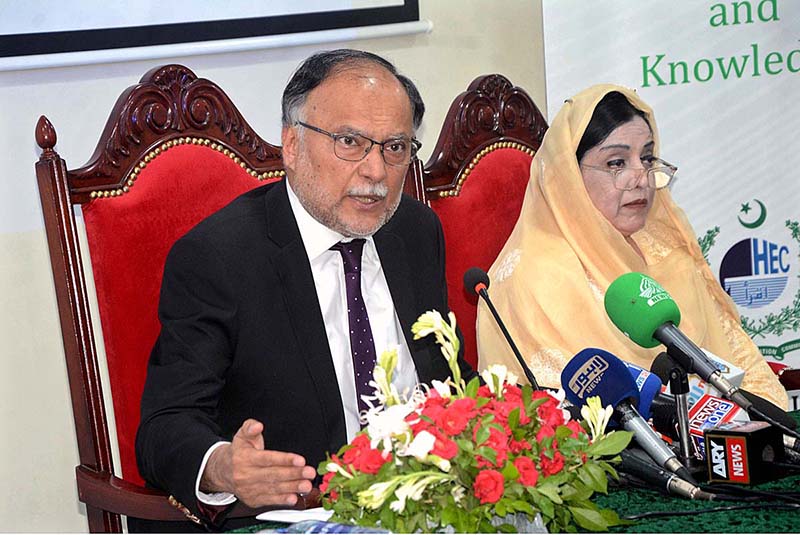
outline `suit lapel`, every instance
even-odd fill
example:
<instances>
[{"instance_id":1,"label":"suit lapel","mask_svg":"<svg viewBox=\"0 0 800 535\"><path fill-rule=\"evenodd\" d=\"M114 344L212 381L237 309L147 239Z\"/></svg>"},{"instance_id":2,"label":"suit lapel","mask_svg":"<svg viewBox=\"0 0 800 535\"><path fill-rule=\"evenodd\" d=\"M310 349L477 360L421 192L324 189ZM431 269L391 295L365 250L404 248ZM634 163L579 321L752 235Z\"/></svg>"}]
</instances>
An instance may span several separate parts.
<instances>
[{"instance_id":1,"label":"suit lapel","mask_svg":"<svg viewBox=\"0 0 800 535\"><path fill-rule=\"evenodd\" d=\"M426 344L423 340L414 340L411 331L411 327L420 313L416 301L415 287L412 281L412 274L408 260L409 256L404 240L397 234L391 231L391 222L374 235L375 244L400 323L402 330L416 367L419 379L424 382L431 376L430 358L421 354Z\"/></svg>"},{"instance_id":2,"label":"suit lapel","mask_svg":"<svg viewBox=\"0 0 800 535\"><path fill-rule=\"evenodd\" d=\"M265 199L267 211L267 233L281 250L272 259L280 281L284 302L288 312L300 358L305 360L307 369L315 384L317 397L326 420L328 439L331 452L335 452L346 440L346 430L342 403L326 333L309 262L288 198L285 180L271 190Z\"/></svg>"}]
</instances>

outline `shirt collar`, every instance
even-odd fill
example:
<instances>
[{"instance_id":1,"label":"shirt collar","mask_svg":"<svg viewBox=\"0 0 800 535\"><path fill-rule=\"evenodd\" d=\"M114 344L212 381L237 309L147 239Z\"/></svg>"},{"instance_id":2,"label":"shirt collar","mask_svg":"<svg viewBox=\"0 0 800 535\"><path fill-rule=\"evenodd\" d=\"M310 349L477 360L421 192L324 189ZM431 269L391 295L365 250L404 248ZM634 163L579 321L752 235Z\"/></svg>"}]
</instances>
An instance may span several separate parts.
<instances>
[{"instance_id":1,"label":"shirt collar","mask_svg":"<svg viewBox=\"0 0 800 535\"><path fill-rule=\"evenodd\" d=\"M329 250L331 246L341 241L348 241L353 240L327 227L315 219L304 207L286 178L287 191L291 208L297 223L309 260L312 261ZM372 236L368 236L366 240L365 254L373 258L377 258L377 253Z\"/></svg>"}]
</instances>

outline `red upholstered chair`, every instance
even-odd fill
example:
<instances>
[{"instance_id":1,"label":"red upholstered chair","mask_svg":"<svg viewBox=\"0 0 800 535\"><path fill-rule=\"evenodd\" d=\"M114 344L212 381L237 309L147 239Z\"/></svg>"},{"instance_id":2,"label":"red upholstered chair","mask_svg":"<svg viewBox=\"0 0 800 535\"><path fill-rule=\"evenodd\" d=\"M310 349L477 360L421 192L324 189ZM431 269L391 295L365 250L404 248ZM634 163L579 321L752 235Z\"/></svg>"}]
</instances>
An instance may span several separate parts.
<instances>
[{"instance_id":1,"label":"red upholstered chair","mask_svg":"<svg viewBox=\"0 0 800 535\"><path fill-rule=\"evenodd\" d=\"M540 145L547 127L546 121L528 94L500 74L477 77L453 102L448 112L437 143L429 161L410 170L410 181L419 198L425 199L441 219L446 240L447 276L450 306L456 315L465 340L465 358L474 366L477 362L475 325L477 297L468 294L463 287L463 275L468 268L475 266L488 270L508 238L519 215L533 155Z\"/></svg>"},{"instance_id":2,"label":"red upholstered chair","mask_svg":"<svg viewBox=\"0 0 800 535\"><path fill-rule=\"evenodd\" d=\"M179 65L168 65L146 73L140 83L127 89L118 99L90 161L81 168L69 170L64 160L55 152L56 130L44 116L36 127L36 141L43 151L36 167L58 303L80 458L76 471L80 500L86 504L90 531L121 531L121 514L157 520L186 520L184 514L162 493L144 488L136 466L134 444L147 360L160 328L157 316L158 296L165 257L173 242L195 224L242 192L284 175L279 148L266 143L255 133L220 88ZM101 333L89 313L91 276L95 285L113 405L106 404L108 394L101 388L97 341ZM119 446L121 472L114 470L106 411L113 410ZM92 267L87 267L74 206L81 206Z\"/></svg>"}]
</instances>

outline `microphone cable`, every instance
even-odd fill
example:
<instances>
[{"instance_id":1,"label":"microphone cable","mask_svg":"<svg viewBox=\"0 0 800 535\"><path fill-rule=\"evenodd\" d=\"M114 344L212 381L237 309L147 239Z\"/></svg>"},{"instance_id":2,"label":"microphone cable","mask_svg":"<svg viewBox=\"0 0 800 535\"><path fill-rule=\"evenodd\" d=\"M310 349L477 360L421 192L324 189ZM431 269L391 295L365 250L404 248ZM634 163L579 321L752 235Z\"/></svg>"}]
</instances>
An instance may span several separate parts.
<instances>
[{"instance_id":1,"label":"microphone cable","mask_svg":"<svg viewBox=\"0 0 800 535\"><path fill-rule=\"evenodd\" d=\"M778 509L785 510L800 510L800 504L790 504L769 502L767 503L756 503L736 505L728 505L702 509L693 510L667 511L650 511L633 515L621 516L623 520L637 520L651 518L659 518L689 516L710 513L740 510L756 510L768 508L770 510L774 510Z\"/></svg>"},{"instance_id":2,"label":"microphone cable","mask_svg":"<svg viewBox=\"0 0 800 535\"><path fill-rule=\"evenodd\" d=\"M711 483L713 484L700 485L702 489L712 493L720 491L725 491L746 498L768 499L772 500L783 501L800 507L800 498L797 497L797 493L792 491L787 492L763 490L748 488L726 483Z\"/></svg>"}]
</instances>

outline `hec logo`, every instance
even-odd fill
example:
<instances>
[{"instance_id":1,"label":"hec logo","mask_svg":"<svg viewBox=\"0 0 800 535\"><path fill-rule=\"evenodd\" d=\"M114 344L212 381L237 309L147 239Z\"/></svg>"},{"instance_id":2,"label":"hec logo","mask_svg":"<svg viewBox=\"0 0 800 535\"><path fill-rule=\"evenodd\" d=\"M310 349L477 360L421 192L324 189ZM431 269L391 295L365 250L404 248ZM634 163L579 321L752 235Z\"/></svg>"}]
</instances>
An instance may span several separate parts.
<instances>
[{"instance_id":1,"label":"hec logo","mask_svg":"<svg viewBox=\"0 0 800 535\"><path fill-rule=\"evenodd\" d=\"M721 262L719 276L721 284L737 305L754 309L769 305L781 296L787 285L789 272L791 267L791 252L787 245L756 238L746 238L733 245L724 256Z\"/></svg>"},{"instance_id":2,"label":"hec logo","mask_svg":"<svg viewBox=\"0 0 800 535\"><path fill-rule=\"evenodd\" d=\"M698 240L704 256L718 275L720 284L739 308L742 326L768 360L784 361L790 353L795 353L789 360L800 362L800 307L800 278L798 274L800 263L800 222L794 214L767 217L767 207L760 199L753 199L740 202L737 216L731 215L729 223L709 230ZM719 252L713 250L718 237L725 239ZM781 198L780 212L793 211Z\"/></svg>"}]
</instances>

